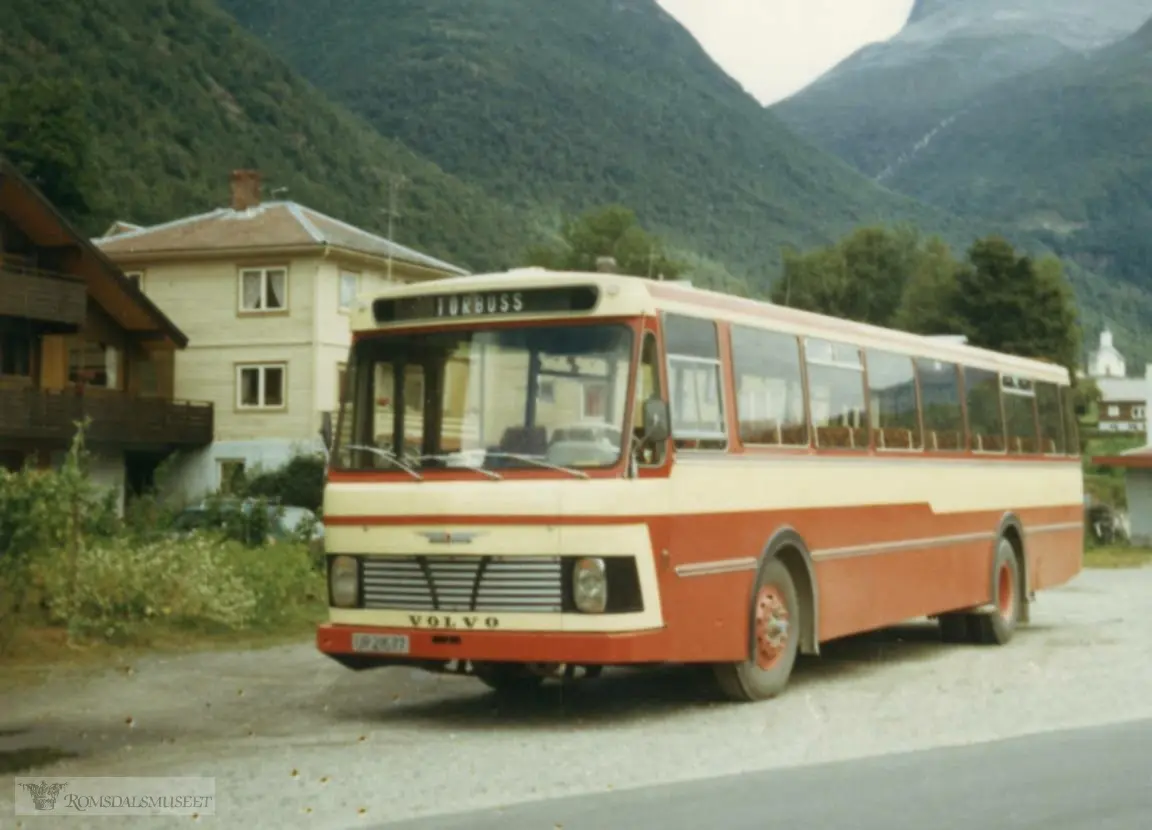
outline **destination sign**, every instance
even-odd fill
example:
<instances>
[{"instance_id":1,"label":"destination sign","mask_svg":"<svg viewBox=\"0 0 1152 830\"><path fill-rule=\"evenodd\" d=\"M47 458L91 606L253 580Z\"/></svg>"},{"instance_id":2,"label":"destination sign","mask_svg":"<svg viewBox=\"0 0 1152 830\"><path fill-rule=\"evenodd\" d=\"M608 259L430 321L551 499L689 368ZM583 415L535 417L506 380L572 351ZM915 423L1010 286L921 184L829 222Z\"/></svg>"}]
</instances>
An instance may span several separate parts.
<instances>
[{"instance_id":1,"label":"destination sign","mask_svg":"<svg viewBox=\"0 0 1152 830\"><path fill-rule=\"evenodd\" d=\"M373 304L374 318L381 324L413 321L467 318L497 318L550 313L590 311L597 304L599 290L594 286L566 286L554 288L549 287L518 290L504 290L434 294L398 299L378 299Z\"/></svg>"}]
</instances>

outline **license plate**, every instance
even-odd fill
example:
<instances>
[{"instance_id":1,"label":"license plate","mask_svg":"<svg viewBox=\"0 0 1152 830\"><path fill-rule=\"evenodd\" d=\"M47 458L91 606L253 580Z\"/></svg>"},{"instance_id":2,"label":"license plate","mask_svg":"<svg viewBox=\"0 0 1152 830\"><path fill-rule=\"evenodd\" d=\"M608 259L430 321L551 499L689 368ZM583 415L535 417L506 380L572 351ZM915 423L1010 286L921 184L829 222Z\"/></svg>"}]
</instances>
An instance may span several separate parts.
<instances>
[{"instance_id":1,"label":"license plate","mask_svg":"<svg viewBox=\"0 0 1152 830\"><path fill-rule=\"evenodd\" d=\"M405 635L381 635L362 633L352 633L352 650L359 653L398 654L408 654L410 649L409 637Z\"/></svg>"}]
</instances>

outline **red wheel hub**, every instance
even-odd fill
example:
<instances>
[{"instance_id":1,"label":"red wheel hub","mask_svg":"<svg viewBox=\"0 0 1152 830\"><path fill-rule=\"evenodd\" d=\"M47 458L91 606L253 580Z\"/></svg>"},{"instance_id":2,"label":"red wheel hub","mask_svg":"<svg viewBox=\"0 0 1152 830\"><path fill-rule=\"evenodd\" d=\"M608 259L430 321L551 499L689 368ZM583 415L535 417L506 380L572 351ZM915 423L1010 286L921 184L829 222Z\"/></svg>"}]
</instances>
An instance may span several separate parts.
<instances>
[{"instance_id":1,"label":"red wheel hub","mask_svg":"<svg viewBox=\"0 0 1152 830\"><path fill-rule=\"evenodd\" d=\"M1016 593L1012 571L1008 564L1002 564L998 573L997 590L997 603L1000 615L1006 620L1010 620L1014 612L1016 600Z\"/></svg>"},{"instance_id":2,"label":"red wheel hub","mask_svg":"<svg viewBox=\"0 0 1152 830\"><path fill-rule=\"evenodd\" d=\"M761 588L756 598L756 664L762 670L767 671L773 669L784 657L787 649L790 632L790 616L788 607L781 591L775 585L768 585Z\"/></svg>"}]
</instances>

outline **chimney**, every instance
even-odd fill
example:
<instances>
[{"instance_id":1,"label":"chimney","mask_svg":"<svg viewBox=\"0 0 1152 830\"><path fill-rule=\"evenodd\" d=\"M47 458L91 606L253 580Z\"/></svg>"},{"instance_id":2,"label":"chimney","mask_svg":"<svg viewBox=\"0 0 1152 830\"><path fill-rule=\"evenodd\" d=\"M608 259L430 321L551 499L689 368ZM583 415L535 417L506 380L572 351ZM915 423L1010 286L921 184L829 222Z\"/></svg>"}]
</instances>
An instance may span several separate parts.
<instances>
[{"instance_id":1,"label":"chimney","mask_svg":"<svg viewBox=\"0 0 1152 830\"><path fill-rule=\"evenodd\" d=\"M611 256L599 256L596 260L596 270L601 273L617 273L617 262L615 258Z\"/></svg>"},{"instance_id":2,"label":"chimney","mask_svg":"<svg viewBox=\"0 0 1152 830\"><path fill-rule=\"evenodd\" d=\"M231 206L234 211L242 211L261 205L261 178L258 170L234 170L230 175L231 195Z\"/></svg>"}]
</instances>

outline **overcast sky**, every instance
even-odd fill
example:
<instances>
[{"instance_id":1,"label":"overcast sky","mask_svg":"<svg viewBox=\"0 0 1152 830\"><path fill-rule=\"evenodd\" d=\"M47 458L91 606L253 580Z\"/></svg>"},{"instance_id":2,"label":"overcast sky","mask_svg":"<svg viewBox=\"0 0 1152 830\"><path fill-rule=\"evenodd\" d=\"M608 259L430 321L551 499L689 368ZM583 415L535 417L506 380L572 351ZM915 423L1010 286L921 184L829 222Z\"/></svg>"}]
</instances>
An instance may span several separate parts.
<instances>
[{"instance_id":1,"label":"overcast sky","mask_svg":"<svg viewBox=\"0 0 1152 830\"><path fill-rule=\"evenodd\" d=\"M861 46L890 37L900 29L909 15L914 0L658 0L662 6L688 28L715 61L764 104L775 102L800 89Z\"/></svg>"}]
</instances>

